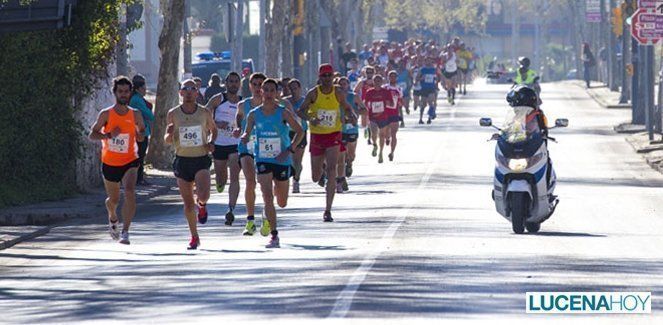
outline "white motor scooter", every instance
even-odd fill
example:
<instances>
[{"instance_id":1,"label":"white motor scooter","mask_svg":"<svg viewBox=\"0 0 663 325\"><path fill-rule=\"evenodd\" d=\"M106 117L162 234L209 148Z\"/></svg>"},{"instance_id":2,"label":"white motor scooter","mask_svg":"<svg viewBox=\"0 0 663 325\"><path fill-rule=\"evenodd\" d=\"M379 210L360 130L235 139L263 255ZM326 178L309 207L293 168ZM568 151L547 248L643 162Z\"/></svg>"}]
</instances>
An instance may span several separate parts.
<instances>
[{"instance_id":1,"label":"white motor scooter","mask_svg":"<svg viewBox=\"0 0 663 325\"><path fill-rule=\"evenodd\" d=\"M526 228L531 233L538 232L541 224L552 215L559 201L553 194L556 183L556 176L549 159L547 145L548 140L556 142L554 138L547 136L547 132L541 130L535 118L527 122L527 117L534 109L526 106L510 107L504 128L494 127L490 118L484 118L480 119L480 125L486 127L493 127L499 131L490 139L497 141L495 153L496 165L494 176L494 187L492 195L497 211L504 217L511 222L513 231L518 234L522 234ZM554 127L550 129L568 126L568 119L557 119Z\"/></svg>"}]
</instances>

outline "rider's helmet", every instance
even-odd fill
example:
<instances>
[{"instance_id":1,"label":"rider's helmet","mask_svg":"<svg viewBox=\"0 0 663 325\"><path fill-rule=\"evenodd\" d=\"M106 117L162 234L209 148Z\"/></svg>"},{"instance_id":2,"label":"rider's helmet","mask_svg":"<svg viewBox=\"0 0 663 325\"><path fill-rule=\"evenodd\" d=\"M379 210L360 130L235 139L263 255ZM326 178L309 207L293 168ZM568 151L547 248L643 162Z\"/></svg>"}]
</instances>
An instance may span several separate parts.
<instances>
[{"instance_id":1,"label":"rider's helmet","mask_svg":"<svg viewBox=\"0 0 663 325\"><path fill-rule=\"evenodd\" d=\"M521 68L527 69L529 68L531 63L529 58L525 57L519 57L518 60L518 62Z\"/></svg>"},{"instance_id":2,"label":"rider's helmet","mask_svg":"<svg viewBox=\"0 0 663 325\"><path fill-rule=\"evenodd\" d=\"M507 95L506 99L510 106L514 107L521 106L526 106L536 108L538 104L538 97L535 90L527 86L523 85L518 85L511 90Z\"/></svg>"}]
</instances>

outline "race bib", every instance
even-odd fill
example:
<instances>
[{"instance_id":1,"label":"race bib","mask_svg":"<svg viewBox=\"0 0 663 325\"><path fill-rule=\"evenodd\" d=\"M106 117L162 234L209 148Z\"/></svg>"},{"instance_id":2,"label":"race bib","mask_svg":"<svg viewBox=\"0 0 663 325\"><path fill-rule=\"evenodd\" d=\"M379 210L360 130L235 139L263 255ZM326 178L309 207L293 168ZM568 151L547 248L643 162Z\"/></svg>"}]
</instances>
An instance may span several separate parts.
<instances>
[{"instance_id":1,"label":"race bib","mask_svg":"<svg viewBox=\"0 0 663 325\"><path fill-rule=\"evenodd\" d=\"M128 133L124 133L108 140L109 150L109 151L117 153L128 153L129 145L129 140L130 138Z\"/></svg>"},{"instance_id":2,"label":"race bib","mask_svg":"<svg viewBox=\"0 0 663 325\"><path fill-rule=\"evenodd\" d=\"M434 83L435 81L435 75L431 74L428 74L424 75L424 82L427 83Z\"/></svg>"},{"instance_id":3,"label":"race bib","mask_svg":"<svg viewBox=\"0 0 663 325\"><path fill-rule=\"evenodd\" d=\"M372 112L375 114L383 113L384 111L384 102L380 101L378 102L372 102L371 104Z\"/></svg>"},{"instance_id":4,"label":"race bib","mask_svg":"<svg viewBox=\"0 0 663 325\"><path fill-rule=\"evenodd\" d=\"M336 124L337 119L338 115L338 111L332 110L322 110L322 109L317 111L317 117L320 121L320 126L330 128L335 126Z\"/></svg>"},{"instance_id":5,"label":"race bib","mask_svg":"<svg viewBox=\"0 0 663 325\"><path fill-rule=\"evenodd\" d=\"M232 138L234 129L231 125L229 125L225 127L227 128L217 128L218 132L218 134L224 137L228 138Z\"/></svg>"},{"instance_id":6,"label":"race bib","mask_svg":"<svg viewBox=\"0 0 663 325\"><path fill-rule=\"evenodd\" d=\"M187 127L179 127L179 141L181 147L197 147L203 145L202 130L202 126L191 126Z\"/></svg>"},{"instance_id":7,"label":"race bib","mask_svg":"<svg viewBox=\"0 0 663 325\"><path fill-rule=\"evenodd\" d=\"M281 152L281 138L259 138L259 158L276 158Z\"/></svg>"}]
</instances>

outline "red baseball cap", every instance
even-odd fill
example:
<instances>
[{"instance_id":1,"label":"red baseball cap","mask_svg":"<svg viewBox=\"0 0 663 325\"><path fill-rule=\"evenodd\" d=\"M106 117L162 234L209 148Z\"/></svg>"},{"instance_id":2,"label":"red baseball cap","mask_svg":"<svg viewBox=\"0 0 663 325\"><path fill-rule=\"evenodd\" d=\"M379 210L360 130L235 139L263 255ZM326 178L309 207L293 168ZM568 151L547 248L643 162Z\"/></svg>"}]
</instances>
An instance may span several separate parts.
<instances>
[{"instance_id":1,"label":"red baseball cap","mask_svg":"<svg viewBox=\"0 0 663 325\"><path fill-rule=\"evenodd\" d=\"M330 73L333 74L334 72L334 71L333 67L329 64L321 64L319 68L319 76L321 76L324 74Z\"/></svg>"}]
</instances>

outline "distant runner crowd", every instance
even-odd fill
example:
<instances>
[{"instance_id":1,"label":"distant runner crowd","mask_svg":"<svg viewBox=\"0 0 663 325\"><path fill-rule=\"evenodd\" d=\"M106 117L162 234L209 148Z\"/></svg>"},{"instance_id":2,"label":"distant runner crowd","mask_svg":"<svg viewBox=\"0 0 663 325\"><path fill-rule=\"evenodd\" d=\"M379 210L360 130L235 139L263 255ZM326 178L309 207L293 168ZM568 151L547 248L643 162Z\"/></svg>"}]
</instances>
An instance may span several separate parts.
<instances>
[{"instance_id":1,"label":"distant runner crowd","mask_svg":"<svg viewBox=\"0 0 663 325\"><path fill-rule=\"evenodd\" d=\"M346 43L346 50L340 57L340 71L336 71L331 64L320 64L317 84L306 90L299 80L292 78L271 78L259 72L230 72L225 76L211 75L209 87L203 92L200 78L183 80L178 90L183 103L167 111L165 140L174 149L173 169L184 205L184 213L192 236L187 249L197 249L201 243L197 224L206 224L208 217L207 205L211 190L210 165L214 164L216 192L228 192L228 207L225 217L225 225L233 226L240 189L240 172L244 177L244 196L247 215L243 234L250 237L258 230L256 218L256 189L259 184L264 204L259 233L270 238L266 248L279 248L280 242L274 198L279 207L286 207L290 192L299 194L305 148L309 146L312 180L326 189L325 207L322 216L323 222L332 222L332 207L335 195L349 190L347 179L352 176L360 128L379 164L384 163L384 145L389 147L388 159L393 162L398 141L397 131L404 126L403 114L410 114L410 102L414 111L419 110L419 124L431 124L435 118L438 93L444 89L449 105L455 105L456 93L467 94L466 86L474 77L476 54L458 38L454 38L449 44L439 45L433 41L426 42L410 40L402 44L377 41L356 54ZM144 77L137 75L131 80L121 75L114 79L113 88L116 104L100 111L88 137L102 142L101 169L107 194L108 225L111 237L123 244L129 244L129 228L136 211L135 184L146 184L142 173L143 160L155 118L151 104L145 100L146 87ZM124 201L119 216L117 211L123 185ZM124 221L120 228L120 215ZM427 119L423 119L426 107Z\"/></svg>"}]
</instances>

